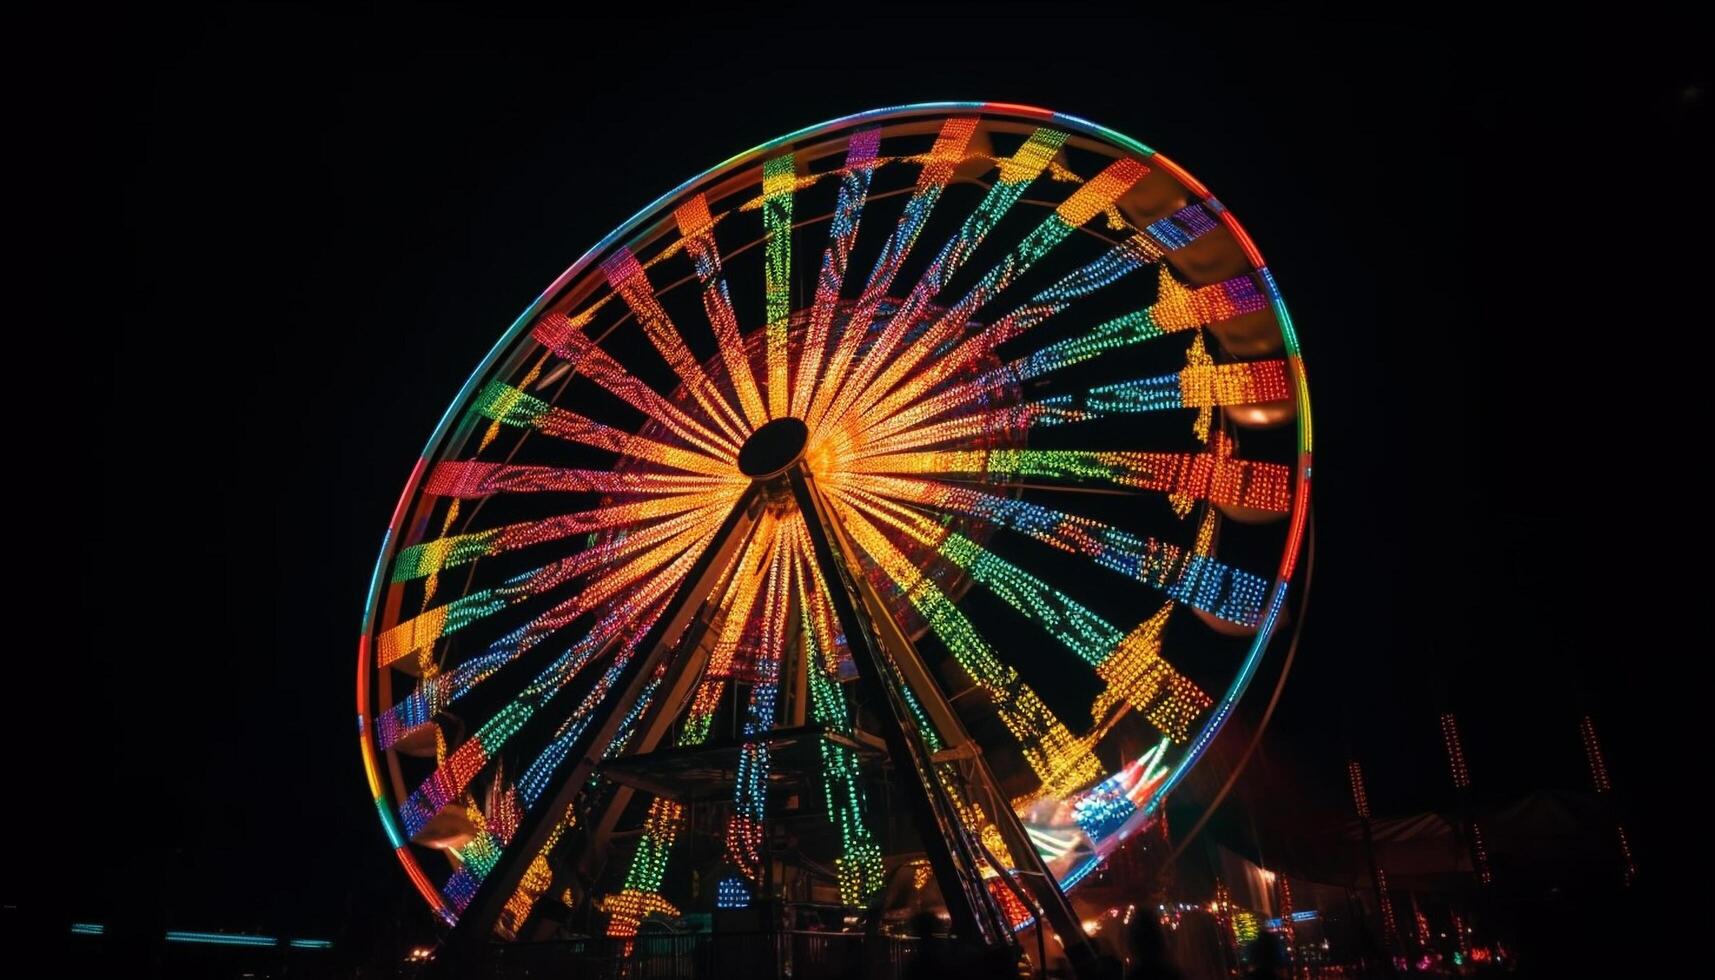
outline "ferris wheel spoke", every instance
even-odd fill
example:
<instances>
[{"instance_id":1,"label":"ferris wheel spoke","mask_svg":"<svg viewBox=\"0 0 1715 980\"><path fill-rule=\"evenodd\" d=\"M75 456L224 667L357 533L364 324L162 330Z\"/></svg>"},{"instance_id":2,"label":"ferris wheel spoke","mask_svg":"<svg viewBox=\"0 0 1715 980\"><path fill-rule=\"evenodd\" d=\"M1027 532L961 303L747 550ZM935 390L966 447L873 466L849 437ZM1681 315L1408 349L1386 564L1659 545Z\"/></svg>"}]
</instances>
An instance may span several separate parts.
<instances>
[{"instance_id":1,"label":"ferris wheel spoke","mask_svg":"<svg viewBox=\"0 0 1715 980\"><path fill-rule=\"evenodd\" d=\"M604 750L604 757L615 757L637 734L643 741L638 753L652 750L660 719L644 721L660 682L677 671L676 686L703 674L698 693L714 687L713 702L719 702L727 668L751 618L751 610L765 570L755 567L759 556L766 553L773 534L773 516L763 513L740 548L734 551L717 578L720 599L712 607L726 613L712 655L698 660L696 648L679 654L684 664L661 664L642 699L624 717L619 735ZM624 940L635 933L635 923L627 920L653 908L672 908L659 895L660 881L678 824L670 821L644 833L623 890L603 901L613 916L608 933ZM631 799L631 789L620 785L598 814L587 818L594 837L606 842ZM708 738L707 716L700 725L690 715L679 731L679 746L699 745ZM564 756L564 748L550 747L534 768L547 778ZM556 734L556 742L568 746L587 725L574 718ZM654 800L649 811L656 815L664 800ZM615 674L625 665L616 659L610 671Z\"/></svg>"},{"instance_id":2,"label":"ferris wheel spoke","mask_svg":"<svg viewBox=\"0 0 1715 980\"><path fill-rule=\"evenodd\" d=\"M767 567L764 561L775 533L773 520L765 515L764 521L743 552L740 563L721 605L724 617L692 702L688 708L680 738L680 745L701 745L709 737L713 717L732 674L732 662L747 627L751 623Z\"/></svg>"},{"instance_id":3,"label":"ferris wheel spoke","mask_svg":"<svg viewBox=\"0 0 1715 980\"><path fill-rule=\"evenodd\" d=\"M682 747L703 744L710 734L710 723L731 672L731 661L747 628L768 567L761 559L772 545L772 518L766 515L740 555L718 605L725 615L676 744ZM650 911L671 907L659 893L674 842L684 823L682 804L658 796L651 802L643 831L621 890L604 898L602 905L610 916L607 935L624 941L635 935L642 916ZM621 786L602 817L594 821L598 836L610 835L612 822L629 798L629 790Z\"/></svg>"},{"instance_id":4,"label":"ferris wheel spoke","mask_svg":"<svg viewBox=\"0 0 1715 980\"><path fill-rule=\"evenodd\" d=\"M512 700L488 719L429 776L400 807L401 820L409 837L415 837L435 814L464 792L470 782L541 707L578 674L595 656L627 632L640 635L647 630L639 628L638 615L680 582L699 556L698 549L690 549L600 620L584 638L551 663Z\"/></svg>"},{"instance_id":5,"label":"ferris wheel spoke","mask_svg":"<svg viewBox=\"0 0 1715 980\"><path fill-rule=\"evenodd\" d=\"M480 393L472 407L473 413L505 425L530 429L552 437L636 458L671 468L709 476L728 477L732 475L732 465L703 451L672 446L641 436L628 433L550 404L502 382L493 382Z\"/></svg>"},{"instance_id":6,"label":"ferris wheel spoke","mask_svg":"<svg viewBox=\"0 0 1715 980\"><path fill-rule=\"evenodd\" d=\"M979 332L958 343L954 349L923 366L921 372L887 394L867 416L875 420L872 427L877 437L927 420L979 394L955 387L922 405L914 404L978 363L1001 344L1014 339L1068 308L1073 302L1114 284L1125 276L1159 260L1163 252L1147 236L1133 235L1038 293Z\"/></svg>"},{"instance_id":7,"label":"ferris wheel spoke","mask_svg":"<svg viewBox=\"0 0 1715 980\"><path fill-rule=\"evenodd\" d=\"M822 567L816 556L806 520L797 525L800 532L798 541L794 546L798 552L801 569L803 594L799 603L807 623L806 632L807 641L813 644L818 659L813 660L828 677L834 679L856 672L847 638L841 636L829 582L824 577ZM816 710L849 719L841 724L850 725L849 715L843 715L844 696L837 684L833 692L839 695L839 703L818 706Z\"/></svg>"},{"instance_id":8,"label":"ferris wheel spoke","mask_svg":"<svg viewBox=\"0 0 1715 980\"><path fill-rule=\"evenodd\" d=\"M791 151L764 160L762 210L766 237L765 258L765 360L767 379L769 416L776 419L788 415L790 396L788 373L788 332L791 310L792 211L796 182L795 160Z\"/></svg>"},{"instance_id":9,"label":"ferris wheel spoke","mask_svg":"<svg viewBox=\"0 0 1715 980\"><path fill-rule=\"evenodd\" d=\"M491 643L481 654L465 659L443 673L428 673L406 697L376 718L376 740L382 748L392 747L452 705L499 670L580 618L610 601L623 589L631 589L644 574L666 565L668 559L700 540L700 536L668 542L654 553L645 555L611 574L596 579L588 587ZM638 572L638 566L645 566L645 572ZM630 598L621 597L619 605Z\"/></svg>"},{"instance_id":10,"label":"ferris wheel spoke","mask_svg":"<svg viewBox=\"0 0 1715 980\"><path fill-rule=\"evenodd\" d=\"M710 723L730 677L732 660L748 625L766 573L766 565L758 569L758 557L768 549L767 539L773 535L765 528L759 528L739 560L737 572L730 581L719 605L724 611L724 617L676 744L685 747L703 744L710 736ZM651 840L640 842L631 873L627 876L625 890L652 894L657 890L675 830L664 824L655 831Z\"/></svg>"},{"instance_id":11,"label":"ferris wheel spoke","mask_svg":"<svg viewBox=\"0 0 1715 980\"><path fill-rule=\"evenodd\" d=\"M791 594L789 554L778 531L770 536L767 554L767 579L761 597L763 609L759 650L751 671L751 685L734 785L733 806L726 832L726 855L753 889L762 881L761 843L768 788L769 746L763 738L773 727L778 700L781 663L786 645L788 598ZM749 904L748 892L741 904Z\"/></svg>"},{"instance_id":12,"label":"ferris wheel spoke","mask_svg":"<svg viewBox=\"0 0 1715 980\"><path fill-rule=\"evenodd\" d=\"M736 446L743 441L745 433L742 421L687 346L682 336L656 297L645 270L630 250L622 247L601 265L601 269L610 286L621 295L637 319L647 337L682 381L688 394L709 420Z\"/></svg>"},{"instance_id":13,"label":"ferris wheel spoke","mask_svg":"<svg viewBox=\"0 0 1715 980\"><path fill-rule=\"evenodd\" d=\"M463 913L476 887L515 835L521 814L516 786L506 784L496 794L495 805L474 813L476 832L471 840L460 846L448 849L458 858L460 865L449 878L442 891L455 915ZM474 809L474 801L466 806L468 812Z\"/></svg>"},{"instance_id":14,"label":"ferris wheel spoke","mask_svg":"<svg viewBox=\"0 0 1715 980\"><path fill-rule=\"evenodd\" d=\"M533 328L533 337L571 365L582 375L623 401L634 406L675 436L705 453L719 456L729 454L738 446L731 432L714 432L627 370L582 330L582 323L557 312L544 315ZM653 301L646 279L640 288Z\"/></svg>"},{"instance_id":15,"label":"ferris wheel spoke","mask_svg":"<svg viewBox=\"0 0 1715 980\"><path fill-rule=\"evenodd\" d=\"M867 376L850 408L850 415L860 415L893 390L919 363L923 357L941 349L965 331L972 316L1010 286L1016 279L1091 219L1113 207L1116 201L1150 170L1146 165L1129 158L1119 158L1082 185L994 265L962 299L933 323L925 333L889 363L875 357L874 362L880 374L871 384Z\"/></svg>"},{"instance_id":16,"label":"ferris wheel spoke","mask_svg":"<svg viewBox=\"0 0 1715 980\"><path fill-rule=\"evenodd\" d=\"M833 502L846 532L892 581L975 683L991 697L1003 722L1019 744L1022 753L1046 792L1066 794L1100 778L1102 769L1089 744L1075 737L1012 667L1002 663L982 635L959 608L859 510L834 495Z\"/></svg>"},{"instance_id":17,"label":"ferris wheel spoke","mask_svg":"<svg viewBox=\"0 0 1715 980\"><path fill-rule=\"evenodd\" d=\"M1012 157L998 161L999 176L972 213L968 214L953 237L945 243L872 346L862 355L829 411L829 418L840 420L852 409L898 346L907 331L916 326L918 315L933 300L1028 188L1047 167L1068 136L1063 132L1039 127ZM921 338L914 347L928 343Z\"/></svg>"},{"instance_id":18,"label":"ferris wheel spoke","mask_svg":"<svg viewBox=\"0 0 1715 980\"><path fill-rule=\"evenodd\" d=\"M395 564L392 581L399 582L430 575L474 561L575 536L624 526L731 503L737 499L740 490L723 488L699 493L682 493L630 503L612 505L511 524L486 530L433 539L401 549Z\"/></svg>"},{"instance_id":19,"label":"ferris wheel spoke","mask_svg":"<svg viewBox=\"0 0 1715 980\"><path fill-rule=\"evenodd\" d=\"M636 645L659 616L663 606L658 602L627 631L626 640L614 659L561 726L550 744L513 784L507 785L499 795L509 819L487 820L473 841L458 850L462 865L449 880L445 893L455 912L463 913L516 835L523 816L533 810L548 785L553 770L561 763L574 740L583 733L600 710L625 664L635 653ZM555 841L563 831L560 821L549 833L550 841ZM537 855L545 861L552 844ZM647 704L647 694L639 703Z\"/></svg>"},{"instance_id":20,"label":"ferris wheel spoke","mask_svg":"<svg viewBox=\"0 0 1715 980\"><path fill-rule=\"evenodd\" d=\"M870 438L878 440L966 405L999 388L1026 381L1121 348L1265 309L1267 302L1250 277L1242 276L1194 289L1182 285L1162 263L1157 301L1145 309L1108 320L1086 333L1054 343L968 381L959 382L929 397L922 397L934 389L925 381L910 385L911 398L901 397L898 405L887 403L875 414L880 420L870 427ZM1027 316L1025 324L1008 324L996 334L1002 341L1018 335L1041 319ZM976 346L948 360L965 361L998 345L998 339L993 346ZM915 405L907 404L912 398L922 398Z\"/></svg>"},{"instance_id":21,"label":"ferris wheel spoke","mask_svg":"<svg viewBox=\"0 0 1715 980\"><path fill-rule=\"evenodd\" d=\"M802 417L808 412L815 383L821 378L826 344L846 275L851 250L857 236L862 211L866 202L879 149L879 128L866 128L851 134L840 180L836 208L830 223L829 240L818 271L814 298L795 375L795 384L789 406L791 415Z\"/></svg>"},{"instance_id":22,"label":"ferris wheel spoke","mask_svg":"<svg viewBox=\"0 0 1715 980\"><path fill-rule=\"evenodd\" d=\"M1239 276L1210 285L1192 288L1179 283L1166 264L1161 264L1157 302L1141 310L1106 321L1088 333L1057 342L1011 363L1010 372L1022 382L1084 361L1103 353L1174 333L1221 322L1266 309L1267 301L1251 276Z\"/></svg>"},{"instance_id":23,"label":"ferris wheel spoke","mask_svg":"<svg viewBox=\"0 0 1715 980\"><path fill-rule=\"evenodd\" d=\"M705 312L714 331L724 366L737 394L741 410L750 426L759 427L768 421L769 413L763 402L740 331L723 270L721 255L715 239L715 220L711 214L706 196L699 193L675 211L675 221L702 287L702 298Z\"/></svg>"},{"instance_id":24,"label":"ferris wheel spoke","mask_svg":"<svg viewBox=\"0 0 1715 980\"><path fill-rule=\"evenodd\" d=\"M629 623L629 636L612 664L520 781L520 794L533 800L552 790L551 800L544 813L526 816L515 843L473 892L466 920L474 916L482 929L499 918L506 907L520 905L519 889L548 841L561 827L601 762L634 738L642 738L645 752L658 729L653 721L640 726L640 719L652 710L656 693L666 687L670 701L678 702L681 681L690 674L681 668L689 662L680 647L685 631L723 577L733 570L738 552L756 528L755 490L730 510L718 529L699 547L687 551L661 583L652 583L636 608L622 612ZM531 887L547 887L538 879ZM657 611L650 607L665 600Z\"/></svg>"},{"instance_id":25,"label":"ferris wheel spoke","mask_svg":"<svg viewBox=\"0 0 1715 980\"><path fill-rule=\"evenodd\" d=\"M881 849L870 824L867 801L862 784L862 773L857 756L849 747L827 739L821 741L823 793L841 837L841 853L835 863L842 903L855 907L866 906L886 879ZM853 730L850 709L840 684L832 607L816 568L808 533L801 514L793 529L791 545L800 632L805 647L804 660L813 721L849 738Z\"/></svg>"},{"instance_id":26,"label":"ferris wheel spoke","mask_svg":"<svg viewBox=\"0 0 1715 980\"><path fill-rule=\"evenodd\" d=\"M958 416L928 425L896 432L891 435L873 438L865 431L859 430L853 434L853 441L845 444L850 456L856 458L894 455L912 451L930 450L950 443L969 444L985 437L1004 437L1027 430L1040 412L1029 403L992 409Z\"/></svg>"},{"instance_id":27,"label":"ferris wheel spoke","mask_svg":"<svg viewBox=\"0 0 1715 980\"><path fill-rule=\"evenodd\" d=\"M441 638L517 602L540 595L616 554L599 546L504 581L500 586L478 590L444 605L427 610L384 631L377 639L377 662L386 667L409 655L424 650ZM657 546L642 556L622 566L610 566L602 572L601 581L619 581L642 574L665 563L673 545L682 546L697 539L721 518L717 510L682 517L683 527L676 521L662 522L661 529L673 528L674 538L663 545L645 533L634 536L639 543L623 542L622 556L647 541ZM542 628L558 622L556 609L542 616Z\"/></svg>"},{"instance_id":28,"label":"ferris wheel spoke","mask_svg":"<svg viewBox=\"0 0 1715 980\"><path fill-rule=\"evenodd\" d=\"M425 677L406 698L376 718L377 740L384 748L394 744L509 663L581 617L593 611L648 574L669 565L672 559L705 537L710 523L706 517L701 521L628 562L612 566L589 582L587 587L491 643L482 653L463 661L447 671ZM393 643L386 654L396 661L407 643L422 651L439 638L467 624L435 609L412 621L412 636L406 641ZM555 568L555 579L563 582L572 576L566 568ZM537 594L521 589L514 593L515 599ZM600 549L590 549L583 554L599 553Z\"/></svg>"},{"instance_id":29,"label":"ferris wheel spoke","mask_svg":"<svg viewBox=\"0 0 1715 980\"><path fill-rule=\"evenodd\" d=\"M1289 400L1292 395L1285 360L1194 365L1177 372L1099 386L1078 392L1047 396L1029 402L952 417L942 421L880 435L870 434L887 430L882 424L856 434L860 441L851 447L855 456L879 455L933 447L974 437L1088 421L1116 415L1186 409L1204 410L1215 407L1251 405Z\"/></svg>"},{"instance_id":30,"label":"ferris wheel spoke","mask_svg":"<svg viewBox=\"0 0 1715 980\"><path fill-rule=\"evenodd\" d=\"M978 123L977 117L962 116L946 119L934 144L922 161L923 166L915 187L894 230L884 244L863 290L855 304L828 364L821 388L812 399L805 422L813 434L819 429L830 402L842 388L847 370L851 365L875 315L940 196L963 160Z\"/></svg>"},{"instance_id":31,"label":"ferris wheel spoke","mask_svg":"<svg viewBox=\"0 0 1715 980\"><path fill-rule=\"evenodd\" d=\"M1113 415L1156 411L1246 405L1288 400L1292 395L1285 360L1193 365L1174 373L1114 383L1071 394L1048 396L1029 405L1030 425L1041 427L1097 419Z\"/></svg>"},{"instance_id":32,"label":"ferris wheel spoke","mask_svg":"<svg viewBox=\"0 0 1715 980\"><path fill-rule=\"evenodd\" d=\"M554 876L548 859L561 844L565 833L575 822L575 809L568 807L554 825L547 839L532 858L513 893L508 899L498 915L495 931L501 938L516 939L522 931L531 912L540 898L551 889ZM505 843L512 844L509 838ZM474 897L474 884L471 890Z\"/></svg>"},{"instance_id":33,"label":"ferris wheel spoke","mask_svg":"<svg viewBox=\"0 0 1715 980\"><path fill-rule=\"evenodd\" d=\"M840 641L829 586L815 557L807 526L801 520L796 529L798 540L792 544L799 566L800 607L806 624L806 636L815 646L820 659L814 660L829 677L836 678L842 674L842 664L850 664L850 653Z\"/></svg>"},{"instance_id":34,"label":"ferris wheel spoke","mask_svg":"<svg viewBox=\"0 0 1715 980\"><path fill-rule=\"evenodd\" d=\"M673 910L657 892L674 836L683 819L677 804L660 798L652 802L649 818L624 889L602 902L611 917L609 935L623 939L635 934L636 923L646 912ZM570 745L585 732L603 695L589 698L567 719L521 780L527 802L532 806L562 761ZM546 861L564 829L565 818L555 826L507 903L511 919L520 924L534 902L548 887L552 876ZM622 720L620 734L603 750L604 759L623 751L650 705L668 666L664 661L642 696ZM732 600L733 589L742 590L744 581L759 580L756 576L730 576L717 606L740 606L745 612L731 618L731 647L736 649L749 607L745 599ZM625 809L630 790L622 786L602 817L591 821L599 837L610 835L612 818ZM766 514L743 551L722 575L746 566L746 557L757 542L768 536ZM605 693L634 652L635 640L609 668L599 689ZM657 604L644 619L643 632L651 629L665 607ZM681 731L680 744L689 744L702 738L688 728ZM674 815L662 808L673 808Z\"/></svg>"},{"instance_id":35,"label":"ferris wheel spoke","mask_svg":"<svg viewBox=\"0 0 1715 980\"><path fill-rule=\"evenodd\" d=\"M686 824L684 805L664 797L656 797L651 802L621 891L606 897L598 906L609 915L607 936L625 941L622 953L630 955L630 937L635 936L644 917L650 914L678 915L678 910L660 894L674 843Z\"/></svg>"},{"instance_id":36,"label":"ferris wheel spoke","mask_svg":"<svg viewBox=\"0 0 1715 980\"><path fill-rule=\"evenodd\" d=\"M472 499L505 493L597 493L619 497L643 497L656 495L693 493L736 484L735 479L664 471L614 471L511 464L470 460L442 460L431 469L423 479L422 492L429 495L452 498Z\"/></svg>"},{"instance_id":37,"label":"ferris wheel spoke","mask_svg":"<svg viewBox=\"0 0 1715 980\"><path fill-rule=\"evenodd\" d=\"M515 699L490 718L437 768L401 806L401 819L408 835L415 838L436 814L463 795L476 777L486 769L506 743L554 693L608 646L623 624L604 620L605 631L595 629L552 665L553 676L543 675L519 698Z\"/></svg>"},{"instance_id":38,"label":"ferris wheel spoke","mask_svg":"<svg viewBox=\"0 0 1715 980\"><path fill-rule=\"evenodd\" d=\"M1177 601L1245 629L1254 629L1259 625L1268 580L1173 543L1134 534L1090 518L1066 513L1030 502L930 480L877 477L851 477L850 486L922 507L930 514L953 513L978 518L1063 551L1084 556L1096 565L1153 587Z\"/></svg>"},{"instance_id":39,"label":"ferris wheel spoke","mask_svg":"<svg viewBox=\"0 0 1715 980\"><path fill-rule=\"evenodd\" d=\"M552 775L566 758L569 749L595 719L623 669L637 651L637 645L655 624L664 608L664 601L658 595L648 611L627 626L627 641L602 676L558 729L549 743L520 777L519 786L527 805L532 808L550 783ZM659 684L659 675L649 683L636 703L629 705L612 705L609 710L627 710L627 715L621 722L622 739L639 714L647 709ZM604 748L604 756L612 754L613 745Z\"/></svg>"},{"instance_id":40,"label":"ferris wheel spoke","mask_svg":"<svg viewBox=\"0 0 1715 980\"><path fill-rule=\"evenodd\" d=\"M947 529L922 514L857 490L835 489L836 495L930 549L982 585L1095 669L1111 688L1098 698L1093 713L1096 721L1103 720L1108 705L1123 699L1141 712L1162 734L1178 742L1185 742L1190 724L1213 703L1209 697L1159 656L1159 635L1166 615L1148 620L1130 635L1058 590L960 534Z\"/></svg>"},{"instance_id":41,"label":"ferris wheel spoke","mask_svg":"<svg viewBox=\"0 0 1715 980\"><path fill-rule=\"evenodd\" d=\"M1176 502L1206 500L1217 504L1282 515L1290 509L1291 469L1286 465L1234 458L1232 440L1219 432L1212 434L1210 451L1199 453L1153 453L1108 451L1015 449L903 452L856 459L849 465L850 472L875 475L984 476L1005 480L1036 477L1071 483L1101 482L1163 493Z\"/></svg>"}]
</instances>

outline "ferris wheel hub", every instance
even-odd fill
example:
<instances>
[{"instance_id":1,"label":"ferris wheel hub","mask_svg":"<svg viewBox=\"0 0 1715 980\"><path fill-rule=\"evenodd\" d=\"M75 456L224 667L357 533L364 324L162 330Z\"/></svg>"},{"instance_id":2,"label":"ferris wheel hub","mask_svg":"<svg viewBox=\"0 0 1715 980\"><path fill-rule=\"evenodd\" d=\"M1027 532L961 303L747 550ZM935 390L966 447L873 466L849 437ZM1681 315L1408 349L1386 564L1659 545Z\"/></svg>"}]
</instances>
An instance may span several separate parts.
<instances>
[{"instance_id":1,"label":"ferris wheel hub","mask_svg":"<svg viewBox=\"0 0 1715 980\"><path fill-rule=\"evenodd\" d=\"M807 426L802 420L792 417L781 417L765 423L751 434L740 449L737 459L739 471L755 480L763 480L780 475L802 458L808 441L809 433Z\"/></svg>"}]
</instances>

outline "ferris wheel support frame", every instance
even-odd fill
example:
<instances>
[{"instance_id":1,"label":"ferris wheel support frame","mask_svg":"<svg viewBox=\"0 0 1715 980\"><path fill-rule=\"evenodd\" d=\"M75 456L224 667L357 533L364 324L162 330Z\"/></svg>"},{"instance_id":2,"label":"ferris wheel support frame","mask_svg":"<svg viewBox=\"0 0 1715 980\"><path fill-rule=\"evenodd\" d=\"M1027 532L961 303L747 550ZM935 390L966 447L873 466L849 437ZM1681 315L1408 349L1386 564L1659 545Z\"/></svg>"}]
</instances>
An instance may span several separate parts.
<instances>
[{"instance_id":1,"label":"ferris wheel support frame","mask_svg":"<svg viewBox=\"0 0 1715 980\"><path fill-rule=\"evenodd\" d=\"M447 938L446 949L447 976L459 975L456 970L477 963L504 906L517 887L534 856L541 850L562 813L571 805L602 761L598 747L611 744L627 714L618 708L641 700L652 676L679 643L723 575L727 565L749 537L759 512L760 488L754 484L744 492L637 648L645 654L629 658L610 689L617 693L604 704L599 724L592 724L574 742L554 774L559 788L546 805L524 815L512 847L506 848Z\"/></svg>"},{"instance_id":2,"label":"ferris wheel support frame","mask_svg":"<svg viewBox=\"0 0 1715 980\"><path fill-rule=\"evenodd\" d=\"M1095 954L1072 907L999 789L997 781L917 652L851 558L855 552L801 458L784 470L757 477L737 502L638 649L648 652L627 661L613 687L621 696L605 705L600 721L573 744L557 780L560 789L548 805L526 816L515 841L522 844L507 849L449 936L438 967L454 971L477 963L503 906L555 824L602 764L595 747L611 743L628 707L640 699L665 658L681 646L694 621L724 579L724 571L748 539L767 497L791 496L805 518L814 557L830 590L833 610L852 657L866 701L872 706L957 934L984 947L1017 944L1005 914L984 883L980 866L988 863L1014 893L1031 895L1040 923L1055 931L1075 969L1094 962ZM1004 868L980 842L969 841L933 766L946 760L958 763L969 789L989 801L990 817L1018 868ZM672 711L699 676L702 660L690 654L673 659L642 718L628 755L651 752L665 735ZM909 685L948 747L931 757L889 675L888 664ZM624 807L617 797L606 806L594 829L598 840Z\"/></svg>"},{"instance_id":3,"label":"ferris wheel support frame","mask_svg":"<svg viewBox=\"0 0 1715 980\"><path fill-rule=\"evenodd\" d=\"M1021 878L1047 925L1060 935L1067 954L1076 967L1094 963L1095 955L1078 918L1011 807L999 791L998 782L916 650L849 556L856 553L805 467L800 464L787 473L794 498L806 519L815 556L831 586L833 605L848 640L867 698L888 709L880 712L895 765L909 761L915 778L899 780L922 789L922 793L907 793L917 807L937 804L951 811L951 804L930 766L938 760L919 750L923 743L905 730L912 717L893 693L882 663L890 661L916 696L948 747L937 755L959 761L968 786L986 797L994 824L1018 868L1006 868L977 840L967 874L957 877L961 884L974 885L975 899L970 901L1001 925L996 938L1012 943L1013 931L977 872L976 860L989 864L1017 892ZM953 811L952 833L935 835L938 841L965 840ZM931 835L920 829L933 863L939 848L930 845ZM943 893L947 895L945 872L935 868ZM853 636L862 640L861 655ZM969 897L971 887L959 891Z\"/></svg>"}]
</instances>

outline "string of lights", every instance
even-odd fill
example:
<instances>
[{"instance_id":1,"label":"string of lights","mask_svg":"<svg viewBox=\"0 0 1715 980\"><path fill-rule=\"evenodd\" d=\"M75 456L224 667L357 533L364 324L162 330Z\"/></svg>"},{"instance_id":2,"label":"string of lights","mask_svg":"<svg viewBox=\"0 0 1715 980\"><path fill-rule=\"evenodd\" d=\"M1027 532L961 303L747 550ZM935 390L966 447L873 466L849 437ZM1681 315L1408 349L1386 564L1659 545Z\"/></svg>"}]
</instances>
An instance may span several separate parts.
<instances>
[{"instance_id":1,"label":"string of lights","mask_svg":"<svg viewBox=\"0 0 1715 980\"><path fill-rule=\"evenodd\" d=\"M753 427L761 426L771 417L764 404L747 353L724 273L719 249L714 236L715 224L706 195L697 194L676 210L674 216L684 245L693 262L696 274L701 285L704 311L715 334L719 354L746 421Z\"/></svg>"}]
</instances>

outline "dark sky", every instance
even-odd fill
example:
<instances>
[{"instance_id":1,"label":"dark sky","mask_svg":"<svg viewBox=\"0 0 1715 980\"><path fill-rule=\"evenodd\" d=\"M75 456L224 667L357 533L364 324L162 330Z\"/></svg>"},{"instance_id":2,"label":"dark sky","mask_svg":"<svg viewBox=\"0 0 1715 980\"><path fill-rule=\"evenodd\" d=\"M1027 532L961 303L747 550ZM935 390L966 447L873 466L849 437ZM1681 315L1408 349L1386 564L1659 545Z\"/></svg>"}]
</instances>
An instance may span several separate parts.
<instances>
[{"instance_id":1,"label":"dark sky","mask_svg":"<svg viewBox=\"0 0 1715 980\"><path fill-rule=\"evenodd\" d=\"M48 279L13 286L46 302L9 330L21 384L12 557L14 704L5 821L28 874L0 874L2 898L97 921L143 903L175 927L334 935L355 908L399 903L405 887L366 798L353 729L353 662L364 588L386 519L422 444L469 371L510 321L575 257L643 204L708 165L791 129L868 107L947 98L1026 102L1078 114L1131 134L1182 162L1241 217L1274 268L1300 329L1315 403L1317 556L1311 614L1265 757L1318 805L1337 806L1348 751L1365 758L1376 808L1394 812L1446 802L1436 713L1459 711L1476 782L1490 794L1584 784L1575 720L1593 711L1638 819L1642 860L1665 864L1671 821L1706 780L1711 541L1711 199L1709 34L1640 4L1611 7L1605 18L1507 26L1472 12L1419 23L1222 5L1201 15L993 5L846 18L709 8L682 17L643 3L558 19L369 3L357 14L265 3L44 27L26 102L45 173L10 189L43 225Z\"/></svg>"}]
</instances>

